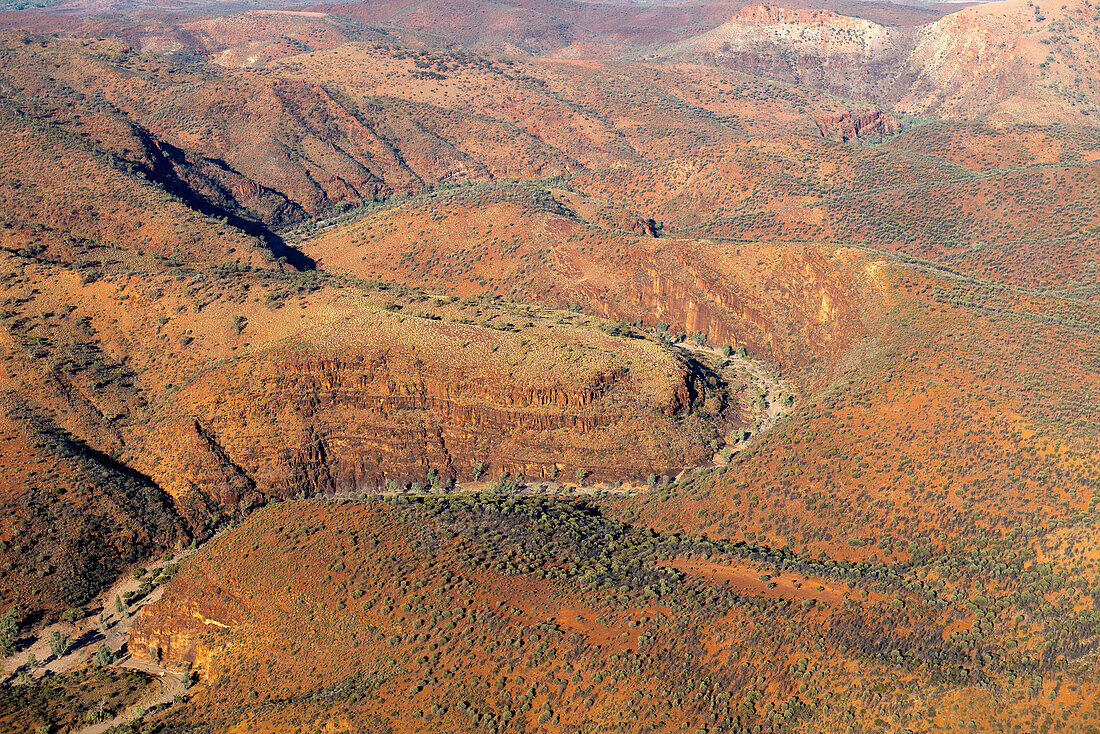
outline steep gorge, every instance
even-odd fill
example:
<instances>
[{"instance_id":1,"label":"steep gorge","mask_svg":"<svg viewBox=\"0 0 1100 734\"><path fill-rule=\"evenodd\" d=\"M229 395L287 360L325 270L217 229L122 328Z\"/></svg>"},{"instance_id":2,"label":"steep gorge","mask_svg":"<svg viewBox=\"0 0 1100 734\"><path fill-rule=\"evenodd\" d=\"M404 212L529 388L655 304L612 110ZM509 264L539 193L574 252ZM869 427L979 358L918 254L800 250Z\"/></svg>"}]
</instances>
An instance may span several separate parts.
<instances>
[{"instance_id":1,"label":"steep gorge","mask_svg":"<svg viewBox=\"0 0 1100 734\"><path fill-rule=\"evenodd\" d=\"M649 339L610 335L603 320L488 299L463 301L351 288L335 280L318 292L274 302L267 296L286 281L254 275L194 276L189 287L162 273L139 279L111 275L87 284L55 264L26 262L12 254L0 260L7 268L4 389L19 397L3 434L6 453L25 457L0 485L0 502L32 510L10 514L0 533L0 556L14 567L0 572L0 598L11 601L49 581L54 592L36 599L54 613L88 599L116 573L148 554L207 536L217 525L270 501L317 493L382 491L510 477L549 481L637 481L708 462L717 441L742 419L724 384L712 372ZM33 298L15 298L24 271L52 284ZM136 302L162 309L163 319L119 319ZM80 580L83 564L96 557L107 574ZM492 312L484 325L473 323L478 310ZM111 356L126 348L124 363Z\"/></svg>"}]
</instances>

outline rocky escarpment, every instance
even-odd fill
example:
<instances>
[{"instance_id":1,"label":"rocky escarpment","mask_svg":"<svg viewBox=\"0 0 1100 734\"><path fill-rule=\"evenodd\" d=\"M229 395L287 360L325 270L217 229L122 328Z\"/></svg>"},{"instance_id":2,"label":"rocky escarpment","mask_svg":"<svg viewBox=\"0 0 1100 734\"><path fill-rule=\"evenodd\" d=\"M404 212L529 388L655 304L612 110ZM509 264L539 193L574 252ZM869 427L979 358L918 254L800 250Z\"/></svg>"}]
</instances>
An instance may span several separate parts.
<instances>
[{"instance_id":1,"label":"rocky escarpment","mask_svg":"<svg viewBox=\"0 0 1100 734\"><path fill-rule=\"evenodd\" d=\"M270 500L327 492L372 492L510 477L565 481L642 480L710 462L714 446L740 418L712 374L651 340L611 335L610 324L579 313L543 311L490 299L451 299L331 286L297 302L282 289L305 280L247 273L220 277L108 277L90 283L50 262L31 270L51 293L9 289L1 353L9 370L8 391L23 396L21 416L2 427L8 480L0 483L4 506L24 508L0 525L0 556L14 568L0 574L0 600L32 594L38 605L59 611L90 598L130 564L198 537ZM0 262L23 270L22 262L7 254ZM32 562L41 575L23 573ZM38 590L51 583L50 597Z\"/></svg>"},{"instance_id":2,"label":"rocky escarpment","mask_svg":"<svg viewBox=\"0 0 1100 734\"><path fill-rule=\"evenodd\" d=\"M220 638L229 630L239 625L239 620L243 615L232 592L212 595L193 588L184 580L173 583L172 594L150 606L142 608L129 632L128 651L137 659L157 663L169 669L195 671L206 680L212 682L214 669L212 658L225 643Z\"/></svg>"},{"instance_id":3,"label":"rocky escarpment","mask_svg":"<svg viewBox=\"0 0 1100 734\"><path fill-rule=\"evenodd\" d=\"M896 117L878 110L872 110L853 113L850 109L838 114L819 116L815 120L822 137L845 141L872 136L890 135L901 131L903 125Z\"/></svg>"},{"instance_id":4,"label":"rocky escarpment","mask_svg":"<svg viewBox=\"0 0 1100 734\"><path fill-rule=\"evenodd\" d=\"M598 304L606 307L608 315L622 318L642 314L645 321L656 324L668 324L670 328L688 335L705 333L710 343L752 347L756 351L769 351L774 346L770 320L746 301L742 294L722 283L720 277L695 263L684 263L682 268L670 269L650 265L639 267L628 284L628 300Z\"/></svg>"},{"instance_id":5,"label":"rocky escarpment","mask_svg":"<svg viewBox=\"0 0 1100 734\"><path fill-rule=\"evenodd\" d=\"M576 285L570 295L584 303L585 307L606 317L643 323L687 336L705 335L707 345L743 346L786 368L799 368L811 363L830 364L867 333L862 310L876 300L866 289L850 252L841 250L834 253L799 247L763 250L701 241L667 238L652 246L641 240L629 258L638 265L612 269L604 262L602 278L591 277ZM594 265L584 265L591 272L597 272Z\"/></svg>"},{"instance_id":6,"label":"rocky escarpment","mask_svg":"<svg viewBox=\"0 0 1100 734\"><path fill-rule=\"evenodd\" d=\"M622 224L622 228L633 233L653 238L659 237L662 229L662 224L651 218L637 217L628 217Z\"/></svg>"},{"instance_id":7,"label":"rocky escarpment","mask_svg":"<svg viewBox=\"0 0 1100 734\"><path fill-rule=\"evenodd\" d=\"M703 412L707 397L723 392L697 366L656 353L657 380L635 360L632 367L591 349L580 371L524 363L514 354L498 360L491 348L471 352L468 359L441 352L430 353L422 343L401 345L383 340L341 355L276 352L221 366L179 393L149 441L157 455L152 472L193 519L303 493L378 491L417 484L422 487L508 475L538 479L576 479L578 469L597 480L641 478L649 474L675 474L684 467L705 462L730 415ZM479 331L463 326L460 333Z\"/></svg>"}]
</instances>

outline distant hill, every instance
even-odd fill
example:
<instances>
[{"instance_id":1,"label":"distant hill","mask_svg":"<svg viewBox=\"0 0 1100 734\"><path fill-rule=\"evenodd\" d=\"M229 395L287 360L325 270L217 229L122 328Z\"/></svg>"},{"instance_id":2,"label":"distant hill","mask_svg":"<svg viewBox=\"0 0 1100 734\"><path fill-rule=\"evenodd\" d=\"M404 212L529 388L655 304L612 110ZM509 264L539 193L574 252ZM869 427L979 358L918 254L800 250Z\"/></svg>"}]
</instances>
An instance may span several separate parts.
<instances>
[{"instance_id":1,"label":"distant hill","mask_svg":"<svg viewBox=\"0 0 1100 734\"><path fill-rule=\"evenodd\" d=\"M1011 0L966 8L923 26L894 26L820 10L791 10L769 4L744 7L727 22L700 35L665 47L655 58L690 59L857 98L871 99L898 112L925 117L1007 120L1032 123L1055 121L1089 126L1100 124L1100 72L1095 59L1100 42L1100 17L1090 3L1019 2Z\"/></svg>"}]
</instances>

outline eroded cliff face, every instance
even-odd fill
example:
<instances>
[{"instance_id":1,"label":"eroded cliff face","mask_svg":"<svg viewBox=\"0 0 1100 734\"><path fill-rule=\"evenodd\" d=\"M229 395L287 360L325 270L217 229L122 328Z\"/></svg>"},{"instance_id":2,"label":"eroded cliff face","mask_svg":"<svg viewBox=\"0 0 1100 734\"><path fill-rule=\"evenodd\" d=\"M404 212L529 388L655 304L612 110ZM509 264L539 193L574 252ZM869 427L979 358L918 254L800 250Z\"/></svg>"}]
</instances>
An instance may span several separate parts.
<instances>
[{"instance_id":1,"label":"eroded cliff face","mask_svg":"<svg viewBox=\"0 0 1100 734\"><path fill-rule=\"evenodd\" d=\"M845 111L839 114L819 116L815 120L822 137L845 141L876 135L890 135L901 131L903 125L896 117L878 110L866 111Z\"/></svg>"},{"instance_id":2,"label":"eroded cliff face","mask_svg":"<svg viewBox=\"0 0 1100 734\"><path fill-rule=\"evenodd\" d=\"M339 354L316 346L279 349L215 368L181 392L161 411L165 419L157 422L147 443L156 455L150 470L196 521L220 506L231 512L274 498L326 492L379 491L390 480L400 486L488 479L504 474L530 478L573 477L582 468L594 479L626 479L668 473L705 462L730 415L704 414L700 407L722 387L708 384L700 370L645 341L625 360L602 351L610 340L600 333L596 342L563 341L564 348L542 343L542 337L507 334L502 347L473 341L483 329L453 325L430 325L427 336L413 330L403 336L387 329L388 323ZM457 352L438 349L434 337L452 340L459 336ZM559 364L545 363L560 348Z\"/></svg>"},{"instance_id":3,"label":"eroded cliff face","mask_svg":"<svg viewBox=\"0 0 1100 734\"><path fill-rule=\"evenodd\" d=\"M764 4L757 4L743 8L735 14L729 23L713 31L716 36L734 35L737 27L750 27L756 32L743 36L747 38L766 36L795 40L806 43L825 43L831 45L841 45L845 48L855 50L884 44L890 33L887 27L865 19L842 15L824 9L796 8L785 8Z\"/></svg>"},{"instance_id":4,"label":"eroded cliff face","mask_svg":"<svg viewBox=\"0 0 1100 734\"><path fill-rule=\"evenodd\" d=\"M918 70L915 83L900 103L903 109L940 115L975 117L1002 102L1016 90L1026 75L1025 65L1019 57L1019 42L1015 50L1006 49L994 28L982 22L981 17L971 13L961 13L946 17L923 30L908 60L909 65Z\"/></svg>"},{"instance_id":5,"label":"eroded cliff face","mask_svg":"<svg viewBox=\"0 0 1100 734\"><path fill-rule=\"evenodd\" d=\"M710 343L752 347L753 351L768 352L774 345L774 329L771 321L712 270L699 263L681 260L678 267L649 263L640 263L623 285L626 298L599 300L586 304L612 318L628 319L641 318L649 324L665 323L673 330L687 335L705 333Z\"/></svg>"},{"instance_id":6,"label":"eroded cliff face","mask_svg":"<svg viewBox=\"0 0 1100 734\"><path fill-rule=\"evenodd\" d=\"M235 594L230 590L219 589L217 594L210 594L188 582L188 577L172 583L172 591L164 598L142 608L129 632L128 650L135 658L158 663L169 669L195 671L207 682L213 683L218 678L215 657L226 645L224 638L229 631L239 627L243 615Z\"/></svg>"},{"instance_id":7,"label":"eroded cliff face","mask_svg":"<svg viewBox=\"0 0 1100 734\"><path fill-rule=\"evenodd\" d=\"M611 318L630 320L640 319L650 325L667 324L672 332L706 335L708 345L744 346L786 368L801 368L812 362L824 366L833 362L867 333L866 311L878 298L855 263L861 258L855 251L799 247L763 248L746 245L740 247L710 242L668 239L659 241L633 254L634 268L608 274L598 285L586 280L577 289L587 296L584 306Z\"/></svg>"},{"instance_id":8,"label":"eroded cliff face","mask_svg":"<svg viewBox=\"0 0 1100 734\"><path fill-rule=\"evenodd\" d=\"M552 324L508 331L378 313L369 320L339 320L323 331L214 367L175 394L160 410L146 444L153 456L147 470L196 521L220 507L231 513L276 498L327 492L372 492L387 487L486 480L503 474L534 479L572 478L582 469L595 480L629 480L708 463L714 440L743 418L712 374L647 340L616 339L595 330L583 336ZM745 346L797 375L809 363L826 380L832 365L867 333L866 317L878 301L857 251L821 248L732 245L666 238L636 240L625 258L633 267L562 249L536 278L569 302L584 304L584 312L654 326L664 322L674 334L705 334L710 345Z\"/></svg>"}]
</instances>

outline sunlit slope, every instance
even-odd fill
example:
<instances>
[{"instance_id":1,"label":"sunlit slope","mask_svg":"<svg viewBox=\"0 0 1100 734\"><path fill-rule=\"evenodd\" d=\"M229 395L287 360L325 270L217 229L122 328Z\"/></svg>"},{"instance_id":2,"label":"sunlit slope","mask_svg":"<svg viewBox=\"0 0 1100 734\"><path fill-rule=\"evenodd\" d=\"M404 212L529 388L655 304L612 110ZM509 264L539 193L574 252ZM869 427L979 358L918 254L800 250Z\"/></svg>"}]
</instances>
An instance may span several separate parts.
<instances>
[{"instance_id":1,"label":"sunlit slope","mask_svg":"<svg viewBox=\"0 0 1100 734\"><path fill-rule=\"evenodd\" d=\"M921 583L930 566L909 569L802 559L778 551L662 534L610 522L587 507L544 500L477 495L401 502L294 502L263 510L186 562L159 602L144 611L131 638L134 649L198 671L201 680L181 706L145 717L176 733L201 729L292 731L304 725L334 730L577 731L721 728L734 731L802 732L848 729L859 720L885 731L997 731L1022 721L1034 724L1056 712L1072 728L1096 720L1090 701L1097 688L1077 666L1043 657L1032 641L1019 646L986 630L998 613L991 601L964 589L954 600L936 584Z\"/></svg>"}]
</instances>

